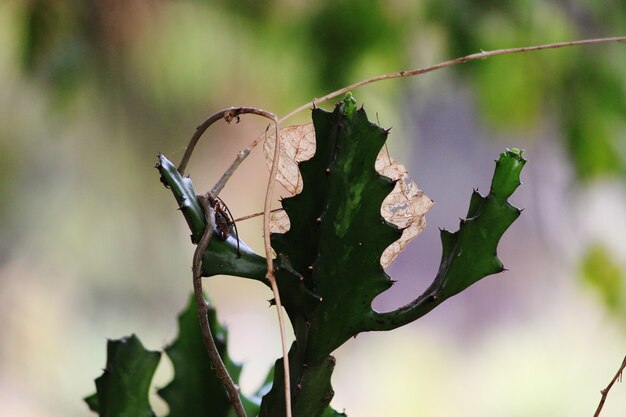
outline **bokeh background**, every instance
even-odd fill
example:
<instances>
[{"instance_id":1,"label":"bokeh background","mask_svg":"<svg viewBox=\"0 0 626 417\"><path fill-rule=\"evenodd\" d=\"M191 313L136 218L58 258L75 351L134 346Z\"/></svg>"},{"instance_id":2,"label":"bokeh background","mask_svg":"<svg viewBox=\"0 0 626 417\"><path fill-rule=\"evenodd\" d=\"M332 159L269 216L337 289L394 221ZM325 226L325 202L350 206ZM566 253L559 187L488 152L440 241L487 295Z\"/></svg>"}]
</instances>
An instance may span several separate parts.
<instances>
[{"instance_id":1,"label":"bokeh background","mask_svg":"<svg viewBox=\"0 0 626 417\"><path fill-rule=\"evenodd\" d=\"M279 115L348 83L382 73L424 66L477 51L591 37L626 35L626 3L621 0L392 1L214 0L100 0L3 0L0 9L0 416L34 417L91 415L81 398L91 392L105 362L105 339L136 333L148 348L161 349L176 336L176 318L191 290L190 262L193 250L186 227L171 195L160 183L153 167L160 151L177 163L196 124L218 109L236 105L260 106ZM491 58L415 78L381 82L353 92L373 119L392 129L388 148L436 203L428 218L428 228L387 271L400 282L374 302L378 309L391 309L413 299L432 281L440 260L439 227L456 230L474 188L487 192L495 158L507 147L525 147L528 164L513 202L526 210L502 240L498 252L509 272L481 281L414 324L390 333L363 334L337 350L334 407L356 417L381 416L590 416L626 352L626 186L626 44L612 44ZM221 277L208 280L208 291L230 331L232 357L244 363L243 391L252 392L281 351L274 310L268 308L269 290L247 280ZM198 148L190 167L197 191L209 189L238 151L263 130L263 123L246 117L237 126L215 125ZM236 217L261 210L267 172L258 150L238 171L222 194ZM602 416L623 416L626 411L626 387L618 383L610 394ZM238 227L247 244L262 250L259 219L242 222ZM171 364L163 358L154 383L163 387L172 376ZM152 404L161 416L167 407L155 394ZM306 122L308 111L292 121Z\"/></svg>"}]
</instances>

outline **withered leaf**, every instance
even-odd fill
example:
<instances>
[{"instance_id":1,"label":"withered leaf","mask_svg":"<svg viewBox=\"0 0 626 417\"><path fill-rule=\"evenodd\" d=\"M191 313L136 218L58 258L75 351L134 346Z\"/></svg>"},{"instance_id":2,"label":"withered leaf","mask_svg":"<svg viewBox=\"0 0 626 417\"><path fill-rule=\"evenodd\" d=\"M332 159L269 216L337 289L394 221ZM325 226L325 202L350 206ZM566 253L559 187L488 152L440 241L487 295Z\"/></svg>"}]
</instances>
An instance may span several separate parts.
<instances>
[{"instance_id":1,"label":"withered leaf","mask_svg":"<svg viewBox=\"0 0 626 417\"><path fill-rule=\"evenodd\" d=\"M406 168L390 157L383 147L376 160L375 168L380 174L397 181L395 187L382 203L381 214L384 219L403 230L401 237L384 251L380 261L382 266L386 268L404 250L408 243L421 233L426 225L425 216L434 204L432 200L409 179ZM311 158L315 152L315 134L313 123L282 128L278 131L281 136L281 152L277 180L289 194L295 195L301 192L303 188L302 178L297 163ZM290 224L287 214L283 210L271 213L270 230L274 233L283 233L289 230ZM264 152L268 168L271 168L276 141L273 132L268 132L264 145Z\"/></svg>"},{"instance_id":2,"label":"withered leaf","mask_svg":"<svg viewBox=\"0 0 626 417\"><path fill-rule=\"evenodd\" d=\"M405 167L389 156L384 147L376 158L375 168L380 174L397 181L393 190L385 199L381 207L381 214L385 220L404 230L401 238L385 249L381 257L381 265L385 268L391 264L399 254L404 250L408 243L421 233L426 225L425 215L434 205L433 201L408 178L408 173Z\"/></svg>"},{"instance_id":3,"label":"withered leaf","mask_svg":"<svg viewBox=\"0 0 626 417\"><path fill-rule=\"evenodd\" d=\"M276 180L292 195L296 195L302 191L303 183L298 166L298 162L304 161L310 159L315 154L315 132L313 123L298 125L284 127L279 130L279 134L281 138L281 148L279 162L278 172ZM270 129L267 133L263 146L267 167L271 168L273 160L276 141L274 131Z\"/></svg>"},{"instance_id":4,"label":"withered leaf","mask_svg":"<svg viewBox=\"0 0 626 417\"><path fill-rule=\"evenodd\" d=\"M287 214L283 209L278 211L273 211L270 215L270 229L271 233L283 233L287 232L290 228L290 222L289 218Z\"/></svg>"}]
</instances>

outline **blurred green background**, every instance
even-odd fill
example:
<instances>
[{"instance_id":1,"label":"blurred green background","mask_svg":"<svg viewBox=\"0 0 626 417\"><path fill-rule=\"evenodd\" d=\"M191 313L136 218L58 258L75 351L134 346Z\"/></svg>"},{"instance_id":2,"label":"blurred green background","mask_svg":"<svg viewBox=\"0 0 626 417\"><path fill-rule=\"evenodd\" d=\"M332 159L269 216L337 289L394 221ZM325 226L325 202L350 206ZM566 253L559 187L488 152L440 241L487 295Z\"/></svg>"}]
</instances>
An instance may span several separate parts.
<instances>
[{"instance_id":1,"label":"blurred green background","mask_svg":"<svg viewBox=\"0 0 626 417\"><path fill-rule=\"evenodd\" d=\"M382 73L425 66L464 54L499 48L626 34L626 4L623 0L389 1L294 0L240 1L5 0L0 3L0 327L0 416L90 416L81 398L91 392L105 362L105 340L136 332L149 349L161 349L176 335L176 314L182 309L191 290L190 263L193 249L183 220L170 193L161 186L153 166L160 151L177 163L196 125L216 110L235 105L258 106L280 114L348 83ZM391 333L361 335L338 350L333 406L353 416L592 416L602 389L613 375L626 352L626 242L626 44L613 44L492 58L415 78L376 83L353 92L373 119L392 129L389 148L436 204L428 219L429 227L387 271L400 282L374 302L377 308L390 309L412 299L431 282L439 262L438 226L455 230L474 186L486 192L497 154L509 145L525 148L529 163L513 203L526 209L500 244L500 256L510 271L480 282L413 325ZM244 363L243 391L252 391L281 351L274 311L267 308L270 291L250 281L222 277L209 280L207 288L231 334L231 355ZM245 118L237 126L216 125L198 149L189 169L197 191L208 190L237 153L265 127L262 122ZM266 172L261 152L254 153L221 194L237 217L261 210ZM618 383L609 397L602 417L624 416L626 392ZM261 252L261 222L257 219L240 223L239 229L246 242ZM155 381L161 387L171 378L171 366L164 357ZM164 416L167 406L154 394L153 405ZM293 121L307 121L307 111Z\"/></svg>"}]
</instances>

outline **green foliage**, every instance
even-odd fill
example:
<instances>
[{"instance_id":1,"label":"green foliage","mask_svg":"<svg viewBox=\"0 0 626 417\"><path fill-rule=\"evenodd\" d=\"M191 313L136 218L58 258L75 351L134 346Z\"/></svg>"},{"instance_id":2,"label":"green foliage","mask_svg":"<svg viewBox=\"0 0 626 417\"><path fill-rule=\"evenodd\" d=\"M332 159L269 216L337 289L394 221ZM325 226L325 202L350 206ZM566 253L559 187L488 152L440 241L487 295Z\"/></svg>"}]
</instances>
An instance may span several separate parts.
<instances>
[{"instance_id":1,"label":"green foliage","mask_svg":"<svg viewBox=\"0 0 626 417\"><path fill-rule=\"evenodd\" d=\"M506 201L520 184L519 175L525 163L521 150L514 148L501 154L496 166L489 195L483 197L475 190L471 198L467 216L461 220L459 230L454 233L444 230L440 231L443 249L439 271L431 286L418 298L400 309L387 313L375 313L371 330L390 330L409 323L426 314L446 299L455 295L486 276L503 271L504 267L496 255L498 242L505 231L519 215L520 211Z\"/></svg>"},{"instance_id":2,"label":"green foliage","mask_svg":"<svg viewBox=\"0 0 626 417\"><path fill-rule=\"evenodd\" d=\"M292 384L292 390L295 394L292 399L292 411L294 416L318 416L325 412L331 412L332 408L328 406L334 395L330 380L336 362L332 356L327 356L325 360L315 364L302 362L301 352L296 340L289 351L290 367L290 373ZM285 416L284 379L282 358L275 362L274 369L274 378L272 388L262 399L259 416L266 417Z\"/></svg>"},{"instance_id":3,"label":"green foliage","mask_svg":"<svg viewBox=\"0 0 626 417\"><path fill-rule=\"evenodd\" d=\"M609 309L615 311L624 306L625 301L623 284L624 278L624 273L621 267L613 258L607 248L599 244L595 244L588 249L582 261L581 268L582 279L595 290Z\"/></svg>"},{"instance_id":4,"label":"green foliage","mask_svg":"<svg viewBox=\"0 0 626 417\"><path fill-rule=\"evenodd\" d=\"M160 353L146 350L136 336L132 336L116 340L110 340L107 345L107 363L102 376L95 380L97 392L85 399L90 409L96 412L102 417L150 417L154 416L148 400L148 394L152 377L160 359Z\"/></svg>"},{"instance_id":5,"label":"green foliage","mask_svg":"<svg viewBox=\"0 0 626 417\"><path fill-rule=\"evenodd\" d=\"M376 296L391 286L391 281L380 266L380 257L385 248L399 238L401 231L381 218L380 209L383 199L393 190L394 183L374 170L374 162L387 137L386 131L368 121L364 110L358 110L350 118L342 111L343 103L331 113L318 109L312 111L316 134L316 152L313 158L300 164L304 187L302 193L281 202L291 222L290 230L284 234L272 234L272 245L277 254L284 255L303 278L305 285L324 300L310 315L288 311L292 320L297 323L295 330L300 349L306 346L303 359L312 364L318 363L344 342L359 332ZM300 321L310 324L303 327L299 325ZM368 227L353 227L360 224Z\"/></svg>"},{"instance_id":6,"label":"green foliage","mask_svg":"<svg viewBox=\"0 0 626 417\"><path fill-rule=\"evenodd\" d=\"M216 231L203 260L203 276L211 276L219 274L235 275L260 280L268 284L265 278L266 268L265 259L256 254L249 246L239 239L240 257L237 252L237 235L233 233L225 240L215 237L219 234ZM191 237L192 243L197 243L205 230L205 218L201 207L196 198L191 179L182 177L173 164L162 155L158 155L159 160L156 166L160 174L161 181L167 188L171 189L178 204L192 232Z\"/></svg>"},{"instance_id":7,"label":"green foliage","mask_svg":"<svg viewBox=\"0 0 626 417\"><path fill-rule=\"evenodd\" d=\"M46 1L36 0L18 6L20 54L25 73L43 76L56 92L66 95L80 87L94 87L84 81L94 81L101 95L128 94L123 96L140 115L153 111L157 100L171 117L192 99L206 102L207 94L229 94L238 88L249 94L254 85L272 76L277 67L273 64L279 56L283 68L295 68L281 73L289 88L300 93L326 91L374 73L424 65L418 41L433 36L433 54L442 57L453 57L490 49L621 33L626 29L626 4L623 0L578 1L575 9L562 2L542 2L538 0L472 1L464 0L448 4L437 0L386 3L379 0L321 0L312 5L290 2L245 0L234 7L224 0L197 2L181 10L166 2L153 5L160 11L158 20L143 7L130 2L113 19L109 9L94 2L71 0ZM626 175L624 158L614 158L615 138L621 132L625 107L623 98L623 56L618 45L617 54L612 47L585 48L519 57L510 57L464 66L461 74L474 89L482 114L497 127L529 130L546 125L545 115L550 114L562 121L562 143L568 149L579 179L587 180L602 176ZM200 89L192 87L206 79L206 65L219 59L226 70L215 72L217 89ZM232 78L243 65L238 53L255 63L255 71L242 71L246 80ZM233 54L218 46L223 38L239 40ZM151 42L164 27L175 27L164 42ZM154 129L161 132L171 125L171 119L152 113L151 124L158 118L167 122ZM279 86L273 101L289 95ZM204 39L211 39L206 50L194 47ZM225 23L203 25L199 23L212 18ZM200 49L207 52L207 60L198 59ZM179 21L188 22L181 36ZM605 107L608 102L616 102L614 110ZM187 95L179 95L181 88L189 90Z\"/></svg>"},{"instance_id":8,"label":"green foliage","mask_svg":"<svg viewBox=\"0 0 626 417\"><path fill-rule=\"evenodd\" d=\"M179 316L179 333L177 338L165 351L172 362L175 372L174 379L165 387L159 390L159 394L167 403L170 410L169 417L185 417L206 415L207 410L211 410L211 417L227 417L232 408L222 383L212 368L210 359L204 345L200 331L195 299L192 295L186 308ZM218 323L214 309L210 309L208 314L210 327L219 352L229 373L235 382L239 380L241 366L234 363L227 354L227 331ZM247 411L252 415L258 410L258 406L247 400Z\"/></svg>"},{"instance_id":9,"label":"green foliage","mask_svg":"<svg viewBox=\"0 0 626 417\"><path fill-rule=\"evenodd\" d=\"M203 259L203 276L209 277L216 275L233 275L258 280L270 287L269 282L265 276L266 272L266 259L258 255L233 232L226 240L221 240L216 229ZM159 155L159 161L156 167L160 174L162 183L173 192L175 198L192 232L191 239L195 244L200 238L205 228L203 211L198 202L190 179L182 177L173 164L164 155ZM278 256L275 262L275 269L284 271L277 278L281 294L283 295L285 306L293 306L303 311L312 309L319 304L319 298L304 286L300 278L284 257ZM238 239L239 243L239 256L238 251Z\"/></svg>"},{"instance_id":10,"label":"green foliage","mask_svg":"<svg viewBox=\"0 0 626 417\"><path fill-rule=\"evenodd\" d=\"M624 79L618 75L622 72L620 67L615 69L596 65L597 60L582 60L575 68L585 77L573 77L565 78L566 100L563 105L563 129L566 134L566 144L574 163L574 167L579 178L589 180L610 176L626 174L626 160L623 153L623 126L626 115L626 106L623 99Z\"/></svg>"},{"instance_id":11,"label":"green foliage","mask_svg":"<svg viewBox=\"0 0 626 417\"><path fill-rule=\"evenodd\" d=\"M373 53L384 56L386 64L393 68L393 58L402 55L403 35L398 24L401 16L395 16L385 4L378 0L361 0L357 1L335 0L320 2L316 12L307 17L303 27L308 28L308 42L315 58L316 69L320 84L325 89L339 88L353 81L349 77L355 66L365 57Z\"/></svg>"},{"instance_id":12,"label":"green foliage","mask_svg":"<svg viewBox=\"0 0 626 417\"><path fill-rule=\"evenodd\" d=\"M420 317L442 302L485 276L501 271L503 266L496 256L496 246L502 234L519 215L519 211L508 204L507 199L519 185L519 174L525 162L517 149L504 152L497 163L490 194L484 198L475 192L472 197L467 217L457 233L441 232L444 249L439 273L427 291L406 307L387 313L378 313L371 308L372 299L391 286L392 282L380 265L380 256L385 248L399 238L401 231L383 220L380 214L381 201L393 190L394 183L374 170L374 162L388 135L387 131L369 122L363 109L356 110L350 95L330 113L317 108L312 112L316 135L316 153L311 159L300 164L304 187L302 193L281 202L289 217L291 225L288 233L272 235L272 245L277 255L275 267L284 305L294 328L296 340L289 353L294 396L292 407L295 416L319 416L326 412L333 395L330 379L334 365L331 352L360 331L389 330L406 324ZM165 157L160 156L159 170L164 183L171 187L196 239L204 228L202 212L193 198L194 194L190 180L181 178ZM261 416L281 416L284 412L284 377L280 360L276 363L272 390L262 399ZM232 274L237 267L234 241L208 250L227 251L233 259L226 266L223 273ZM285 289L294 284L304 287L312 302L304 302ZM249 274L245 259L241 264L243 277Z\"/></svg>"},{"instance_id":13,"label":"green foliage","mask_svg":"<svg viewBox=\"0 0 626 417\"><path fill-rule=\"evenodd\" d=\"M166 386L158 390L159 395L167 402L170 412L167 417L234 417L234 412L221 382L213 369L202 339L197 314L195 299L192 294L186 307L178 319L179 333L175 341L164 350L171 360L174 368L174 379ZM146 350L135 335L118 340L109 341L107 349L107 365L103 375L96 380L97 392L85 399L90 409L103 417L129 417L154 416L148 401L148 393L151 380L160 358L160 353ZM231 360L227 353L228 335L227 330L219 324L214 309L209 308L208 315L210 327L218 350L234 382L238 383L242 367ZM272 370L261 388L251 397L241 396L247 415L254 416L258 415L261 398L269 389L273 375Z\"/></svg>"},{"instance_id":14,"label":"green foliage","mask_svg":"<svg viewBox=\"0 0 626 417\"><path fill-rule=\"evenodd\" d=\"M323 417L346 417L347 415L343 412L340 413L330 407L328 407L322 416Z\"/></svg>"},{"instance_id":15,"label":"green foliage","mask_svg":"<svg viewBox=\"0 0 626 417\"><path fill-rule=\"evenodd\" d=\"M382 218L380 211L382 203L396 183L374 170L374 163L388 136L388 131L370 122L363 108L356 109L354 97L347 95L331 112L315 108L312 114L316 138L316 150L313 157L299 164L304 186L300 194L282 200L282 205L290 220L290 229L282 234L272 233L271 242L276 254L274 265L283 303L293 327L296 339L289 351L293 416L297 417L342 416L328 406L335 393L330 383L335 361L331 354L335 349L360 332L390 330L414 321L444 301L486 276L504 270L496 255L497 245L503 233L521 213L506 201L520 184L520 173L526 161L519 149L506 150L497 161L490 192L485 198L475 191L471 197L468 213L457 232L442 231L443 254L438 274L426 292L402 308L384 314L373 310L371 301L394 283L379 264L383 251L400 236L402 231ZM174 364L176 376L160 393L170 405L171 417L183 416L196 417L209 408L218 416L228 415L229 407L223 390L210 368L208 357L204 351L192 302L179 319L180 333L177 341L165 350ZM251 278L268 284L264 276L264 259L241 242L242 257L237 258L237 236L222 241L215 230L213 238L203 258L205 275L225 274ZM177 169L161 154L157 166L163 183L171 189L192 232L192 241L196 243L206 227L203 214L190 179L181 177ZM243 399L249 413L263 417L285 416L283 367L280 359L275 362L271 390L268 382L258 394L263 396L261 402ZM211 326L221 352L225 351L225 333L210 313ZM236 381L241 370L226 357L225 361Z\"/></svg>"},{"instance_id":16,"label":"green foliage","mask_svg":"<svg viewBox=\"0 0 626 417\"><path fill-rule=\"evenodd\" d=\"M624 85L622 48L618 47L618 53L609 48L580 48L530 56L513 56L456 69L461 77L466 78L474 90L483 115L495 126L506 129L531 130L545 122L545 114L557 114L556 119L562 121L562 142L568 151L578 179L583 181L626 174L626 159L621 156L619 141L626 109L623 97ZM428 22L441 25L447 36L448 49L452 56L460 56L481 51L542 43L547 39L579 39L589 37L590 33L623 33L626 28L626 3L619 0L609 0L600 6L591 1L578 2L576 11L547 2L514 0L500 1L483 1L479 6L468 0L450 3L433 0L427 2Z\"/></svg>"},{"instance_id":17,"label":"green foliage","mask_svg":"<svg viewBox=\"0 0 626 417\"><path fill-rule=\"evenodd\" d=\"M23 12L21 53L23 69L30 74L41 74L53 86L58 98L64 99L74 93L79 84L86 78L87 73L94 70L97 66L91 66L93 60L96 56L98 47L94 33L89 33L90 19L95 8L87 2L79 2L72 0L54 2L35 0L27 4Z\"/></svg>"}]
</instances>

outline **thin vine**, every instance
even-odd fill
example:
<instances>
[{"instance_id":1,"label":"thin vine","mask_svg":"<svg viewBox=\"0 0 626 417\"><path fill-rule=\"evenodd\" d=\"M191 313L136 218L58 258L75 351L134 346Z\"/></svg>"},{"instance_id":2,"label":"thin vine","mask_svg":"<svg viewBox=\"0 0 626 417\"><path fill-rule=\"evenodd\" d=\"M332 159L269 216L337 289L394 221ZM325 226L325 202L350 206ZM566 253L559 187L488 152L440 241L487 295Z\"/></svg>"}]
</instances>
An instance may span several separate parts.
<instances>
[{"instance_id":1,"label":"thin vine","mask_svg":"<svg viewBox=\"0 0 626 417\"><path fill-rule=\"evenodd\" d=\"M410 77L420 75L470 61L486 59L494 56L537 51L543 50L603 43L626 43L626 36L614 37L588 39L523 47L502 49L489 51L483 51L450 60L426 67L415 69L396 72L375 76L352 84L332 92L320 98L316 98L300 106L278 119L278 124L280 125L293 116L307 109L315 108L318 105L359 87L380 81L398 78ZM258 145L264 134L260 134L248 146L239 152L229 167L224 173L214 188L220 186L220 191L238 167L248 156L252 150Z\"/></svg>"},{"instance_id":2,"label":"thin vine","mask_svg":"<svg viewBox=\"0 0 626 417\"><path fill-rule=\"evenodd\" d=\"M599 404L593 417L599 417L602 410L608 394L612 387L618 380L621 381L622 375L626 367L626 357L624 357L623 361L619 369L613 378L605 389L601 390L601 399Z\"/></svg>"},{"instance_id":3,"label":"thin vine","mask_svg":"<svg viewBox=\"0 0 626 417\"><path fill-rule=\"evenodd\" d=\"M216 112L197 127L188 145L177 169L180 174L184 176L189 161L198 142L202 135L211 125L219 120L223 119L230 124L234 119L238 122L241 114L254 114L271 120L274 124L277 143L275 149L274 158L268 181L264 205L264 219L263 223L265 255L266 255L267 271L266 277L270 283L276 304L281 340L285 381L285 397L286 417L291 417L291 396L288 352L282 304L274 272L270 236L270 216L271 202L280 155L280 136L278 130L279 121L276 115L265 110L251 107L232 107ZM214 343L207 341L210 335L208 320L201 317L206 315L206 304L202 292L201 276L202 272L202 256L208 245L215 223L215 214L209 202L209 197L216 197L223 188L227 180L237 168L238 164L229 168L230 173L223 182L224 175L206 196L197 196L207 215L207 227L195 251L193 263L194 287L203 338L212 361L217 370L218 375L225 385L235 409L239 406L243 414L237 413L238 417L246 417L239 396L231 391L237 392L231 379L218 354L218 363L213 357ZM213 220L209 228L209 218ZM249 147L248 154L253 148Z\"/></svg>"},{"instance_id":4,"label":"thin vine","mask_svg":"<svg viewBox=\"0 0 626 417\"><path fill-rule=\"evenodd\" d=\"M213 338L208 319L208 305L204 297L202 285L202 258L210 242L216 222L214 211L210 204L207 196L198 196L198 200L204 211L206 222L206 228L194 252L192 265L194 294L197 307L197 312L201 330L202 338L208 353L210 359L218 377L224 385L232 405L237 417L247 417L239 394L239 390L229 374L221 357Z\"/></svg>"},{"instance_id":5,"label":"thin vine","mask_svg":"<svg viewBox=\"0 0 626 417\"><path fill-rule=\"evenodd\" d=\"M332 92L320 98L316 98L298 107L279 119L272 113L252 107L233 107L217 112L198 126L187 147L178 168L179 172L184 175L188 163L197 143L204 132L215 122L222 119L229 123L233 120L239 121L239 116L243 114L254 114L270 119L275 125L276 144L265 197L263 212L243 217L236 220L243 220L263 214L264 241L267 266L267 278L270 282L277 306L282 345L285 385L286 416L291 417L291 399L288 355L282 309L282 305L273 269L269 224L271 203L280 154L280 138L278 126L293 116L307 109L313 108L322 103L362 86L384 80L416 76L467 62L496 56L602 43L626 42L626 36L589 39L479 52L450 60L426 67L380 75L363 80ZM210 336L210 331L206 317L206 303L202 294L201 276L202 256L208 245L215 222L214 214L206 197L198 197L207 214L207 228L194 254L194 287L204 340L219 377L224 382L238 417L245 416L237 388L229 376L220 358L214 360L212 350L207 341ZM266 134L267 130L258 136L245 148L241 150L228 168L210 191L210 195L217 196L233 174ZM626 357L619 371L606 389L602 391L602 398L594 417L598 417L611 387L620 376L626 366ZM227 377L222 377L224 371Z\"/></svg>"}]
</instances>

